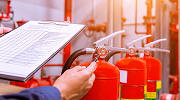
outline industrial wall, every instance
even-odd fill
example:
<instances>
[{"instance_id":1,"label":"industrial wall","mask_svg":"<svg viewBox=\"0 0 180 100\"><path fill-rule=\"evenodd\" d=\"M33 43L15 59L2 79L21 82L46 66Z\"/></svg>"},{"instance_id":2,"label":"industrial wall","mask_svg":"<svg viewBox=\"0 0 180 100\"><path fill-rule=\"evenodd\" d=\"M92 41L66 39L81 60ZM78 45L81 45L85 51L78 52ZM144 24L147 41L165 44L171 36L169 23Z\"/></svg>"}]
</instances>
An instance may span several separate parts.
<instances>
[{"instance_id":1,"label":"industrial wall","mask_svg":"<svg viewBox=\"0 0 180 100\"><path fill-rule=\"evenodd\" d=\"M64 20L64 0L11 0L11 6L14 12L14 21L25 20L40 20L44 19L53 20L60 20L60 21ZM95 24L101 24L105 22L107 22L108 10L108 0L71 0L73 1L72 6L72 23L80 24L84 24L84 22L91 19L95 19ZM128 43L140 37L146 35L144 34L135 34L135 25L134 27L135 19L135 1L137 0L122 0L123 16L126 20L123 24L122 28L126 31L126 35L123 39L123 47L125 48L127 43ZM83 32L81 34L72 41L71 52L72 53L77 50L83 48L92 48L93 46L93 42L94 42L102 37L104 37L106 34L102 32L97 32L91 37L90 38L85 36ZM140 32L146 32L146 26L142 25L144 21L143 16L146 16L147 11L145 1L147 0L138 0L137 19L138 26L137 27L137 31ZM53 64L63 63L61 62L63 61L62 54L58 53L53 59L48 62L48 63ZM60 74L61 70L61 67L50 67L52 68L47 68L47 74L56 75L56 74ZM82 63L83 62L89 61L93 58L89 55L85 55L87 56L80 56L79 59L83 59ZM152 15L155 16L155 0L153 0L153 4ZM3 26L12 27L12 22L8 22L8 25L5 21ZM40 77L40 72L39 72L35 75L36 79ZM154 30L155 26L152 26L152 34L155 34ZM136 44L138 45L136 46L141 46L141 42Z\"/></svg>"},{"instance_id":2,"label":"industrial wall","mask_svg":"<svg viewBox=\"0 0 180 100\"><path fill-rule=\"evenodd\" d=\"M64 0L16 0L12 0L11 2L11 6L14 11L14 19L15 21L24 20L39 20L43 19L54 20L64 20ZM107 22L107 18L108 0L73 0L72 9L72 23L84 24L84 22L91 19L95 19L95 24L101 24L105 22ZM122 0L123 12L123 16L126 20L124 23L123 29L126 31L126 35L123 39L123 47L125 47L125 45L133 40L142 36L144 35L136 35L134 31L135 15L135 0ZM73 52L81 48L92 47L92 43L97 40L106 35L102 32L97 32L94 36L89 38L87 37L82 33L76 38L72 41L72 48L71 52ZM138 10L137 23L141 24L144 22L143 18L146 14L146 6L145 1L147 0L138 0ZM140 32L145 32L147 28L143 25L142 25L138 25L137 30ZM91 56L81 56L83 57L79 57L79 59L83 58L83 62L85 61L89 61L91 58ZM53 63L57 62L58 63L62 61L59 57L57 61L57 59L53 60ZM155 12L155 6L153 6L152 13L154 16ZM136 45L141 46L141 42Z\"/></svg>"}]
</instances>

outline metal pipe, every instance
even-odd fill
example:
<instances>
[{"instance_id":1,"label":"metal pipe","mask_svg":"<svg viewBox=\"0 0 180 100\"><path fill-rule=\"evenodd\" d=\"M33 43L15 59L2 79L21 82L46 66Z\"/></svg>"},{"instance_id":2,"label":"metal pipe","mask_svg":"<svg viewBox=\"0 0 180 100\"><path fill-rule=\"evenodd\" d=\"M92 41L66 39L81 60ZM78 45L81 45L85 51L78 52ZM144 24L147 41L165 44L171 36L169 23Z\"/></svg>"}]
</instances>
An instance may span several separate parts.
<instances>
[{"instance_id":1,"label":"metal pipe","mask_svg":"<svg viewBox=\"0 0 180 100\"><path fill-rule=\"evenodd\" d=\"M138 34L146 34L146 32L137 32L137 0L136 0L135 11L135 33Z\"/></svg>"},{"instance_id":2,"label":"metal pipe","mask_svg":"<svg viewBox=\"0 0 180 100\"><path fill-rule=\"evenodd\" d=\"M108 0L107 3L108 1L107 5L108 3L108 8L107 13L108 11L107 16L107 31L106 31L108 36L109 34L113 33L113 0ZM113 41L112 38L109 42L109 46L113 46ZM110 59L109 62L112 63L113 61L113 59Z\"/></svg>"},{"instance_id":3,"label":"metal pipe","mask_svg":"<svg viewBox=\"0 0 180 100\"><path fill-rule=\"evenodd\" d=\"M124 0L121 0L121 5L120 3L121 7L121 30L123 30L123 24L122 20L123 16L123 3L122 5L123 1ZM121 48L123 48L123 34L121 34ZM123 53L121 53L121 58L123 58Z\"/></svg>"},{"instance_id":4,"label":"metal pipe","mask_svg":"<svg viewBox=\"0 0 180 100\"><path fill-rule=\"evenodd\" d=\"M122 22L122 18L121 13L122 9L121 11L122 7L121 6L121 0L113 0L113 32L116 32L122 30L121 27L122 23L121 25ZM113 38L113 47L116 47L121 48L121 41L122 43L121 38L121 34L117 35L117 36ZM112 62L114 63L121 58L121 53L120 53L116 55L115 55L112 57L114 61Z\"/></svg>"},{"instance_id":5,"label":"metal pipe","mask_svg":"<svg viewBox=\"0 0 180 100\"><path fill-rule=\"evenodd\" d=\"M144 23L129 23L127 24L123 24L123 26L127 26L134 25L144 25Z\"/></svg>"}]
</instances>

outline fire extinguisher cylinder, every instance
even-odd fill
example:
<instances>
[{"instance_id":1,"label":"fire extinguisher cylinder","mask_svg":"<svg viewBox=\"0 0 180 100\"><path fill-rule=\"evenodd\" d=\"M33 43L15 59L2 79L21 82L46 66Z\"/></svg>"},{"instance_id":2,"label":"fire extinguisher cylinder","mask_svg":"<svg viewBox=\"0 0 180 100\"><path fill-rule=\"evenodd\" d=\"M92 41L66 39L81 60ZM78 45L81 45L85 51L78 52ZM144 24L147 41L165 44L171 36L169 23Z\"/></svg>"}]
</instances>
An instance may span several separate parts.
<instances>
[{"instance_id":1,"label":"fire extinguisher cylinder","mask_svg":"<svg viewBox=\"0 0 180 100\"><path fill-rule=\"evenodd\" d=\"M147 100L160 100L161 92L160 93L161 89L161 72L162 66L161 61L156 58L155 58L151 56L151 52L149 52L145 51L144 56L144 57L138 59L144 60L146 62L147 72ZM145 45L145 48L148 48L153 47L154 44L164 41L168 40L166 39L160 39L149 43ZM156 48L152 48L156 50L154 51L167 52L169 53L171 51L162 49Z\"/></svg>"}]
</instances>

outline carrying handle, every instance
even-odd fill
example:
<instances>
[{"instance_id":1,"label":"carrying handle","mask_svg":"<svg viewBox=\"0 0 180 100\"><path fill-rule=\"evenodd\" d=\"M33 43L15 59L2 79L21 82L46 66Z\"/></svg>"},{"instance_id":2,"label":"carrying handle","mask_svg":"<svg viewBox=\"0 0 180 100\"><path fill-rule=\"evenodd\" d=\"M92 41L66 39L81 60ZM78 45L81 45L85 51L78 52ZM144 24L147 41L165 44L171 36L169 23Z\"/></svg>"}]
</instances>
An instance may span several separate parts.
<instances>
[{"instance_id":1,"label":"carrying handle","mask_svg":"<svg viewBox=\"0 0 180 100\"><path fill-rule=\"evenodd\" d=\"M99 40L93 43L93 44L95 47L104 46L108 44L108 40L109 40L116 36L116 35L126 32L123 30L119 31L118 31L111 34L103 38L102 38Z\"/></svg>"},{"instance_id":2,"label":"carrying handle","mask_svg":"<svg viewBox=\"0 0 180 100\"><path fill-rule=\"evenodd\" d=\"M145 48L149 48L159 52L165 52L170 53L170 51L165 49L155 48L150 48L154 46L153 45L160 42L168 40L165 38L163 39L159 39L155 41L149 43L144 46Z\"/></svg>"},{"instance_id":3,"label":"carrying handle","mask_svg":"<svg viewBox=\"0 0 180 100\"><path fill-rule=\"evenodd\" d=\"M145 36L144 36L135 40L134 40L126 45L127 48L131 47L129 46L131 45L135 45L137 42L147 38L147 37L151 37L153 35L147 35Z\"/></svg>"},{"instance_id":4,"label":"carrying handle","mask_svg":"<svg viewBox=\"0 0 180 100\"><path fill-rule=\"evenodd\" d=\"M165 38L163 39L159 39L155 41L149 43L144 46L145 47L151 47L155 44L160 42L168 40Z\"/></svg>"}]
</instances>

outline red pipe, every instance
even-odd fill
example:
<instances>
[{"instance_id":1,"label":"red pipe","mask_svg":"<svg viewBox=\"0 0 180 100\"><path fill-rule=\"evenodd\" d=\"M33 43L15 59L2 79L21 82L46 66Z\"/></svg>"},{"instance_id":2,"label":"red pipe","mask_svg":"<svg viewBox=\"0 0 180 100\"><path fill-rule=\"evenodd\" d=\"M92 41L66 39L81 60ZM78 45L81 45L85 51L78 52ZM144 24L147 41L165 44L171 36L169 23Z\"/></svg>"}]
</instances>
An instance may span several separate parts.
<instances>
[{"instance_id":1,"label":"red pipe","mask_svg":"<svg viewBox=\"0 0 180 100\"><path fill-rule=\"evenodd\" d=\"M170 80L174 81L173 82L173 89L172 90L174 91L170 91L171 93L176 94L178 93L178 77L177 76L169 75Z\"/></svg>"},{"instance_id":2,"label":"red pipe","mask_svg":"<svg viewBox=\"0 0 180 100\"><path fill-rule=\"evenodd\" d=\"M178 40L176 40L176 44L175 51L176 52L175 59L176 59L175 64L175 75L177 75L178 77L179 73L178 70L179 72L178 68L179 70L178 60L179 62L178 58L179 60L178 55L179 55L178 51L179 53L178 49L179 51L178 46Z\"/></svg>"},{"instance_id":3,"label":"red pipe","mask_svg":"<svg viewBox=\"0 0 180 100\"><path fill-rule=\"evenodd\" d=\"M65 0L65 7L64 20L66 21L70 21L71 23L72 19L71 21L72 14L71 16L72 8L72 0ZM64 64L70 55L71 53L71 41L63 50L64 53L63 56L64 54L63 58L63 62Z\"/></svg>"},{"instance_id":4,"label":"red pipe","mask_svg":"<svg viewBox=\"0 0 180 100\"><path fill-rule=\"evenodd\" d=\"M6 12L1 12L0 11L1 14L0 19L4 19L2 18L8 19L9 18L10 8L10 2L12 1L8 0L4 0L7 1L7 5ZM5 13L6 15L7 16L2 15Z\"/></svg>"},{"instance_id":5,"label":"red pipe","mask_svg":"<svg viewBox=\"0 0 180 100\"><path fill-rule=\"evenodd\" d=\"M173 22L172 20L171 25L170 31L176 34L171 34L171 37L173 41L174 39L176 43L175 44L175 77L174 75L172 79L172 77L169 79L173 80L173 86L174 84L173 89L173 90L170 90L170 93L177 94L178 92L179 80L178 82L179 77L178 79L179 75L179 74L178 70L179 68L178 61L179 61L178 58L179 60L178 55L179 55L178 50L179 50L178 47L178 27L177 29L178 21L178 6L176 6L176 11L172 13L172 18L176 20ZM178 0L171 0L169 1L174 2L178 5ZM169 88L171 89L171 87Z\"/></svg>"},{"instance_id":6,"label":"red pipe","mask_svg":"<svg viewBox=\"0 0 180 100\"><path fill-rule=\"evenodd\" d=\"M147 9L147 17L151 17L152 15L151 8L152 10L152 0L148 0L146 1ZM150 35L151 33L151 24L147 24L147 33L145 34ZM151 42L152 41L152 37L148 37L147 40L146 44Z\"/></svg>"},{"instance_id":7,"label":"red pipe","mask_svg":"<svg viewBox=\"0 0 180 100\"><path fill-rule=\"evenodd\" d=\"M6 18L9 18L10 8L10 1L8 1L7 6L7 10L6 14L7 14Z\"/></svg>"}]
</instances>

